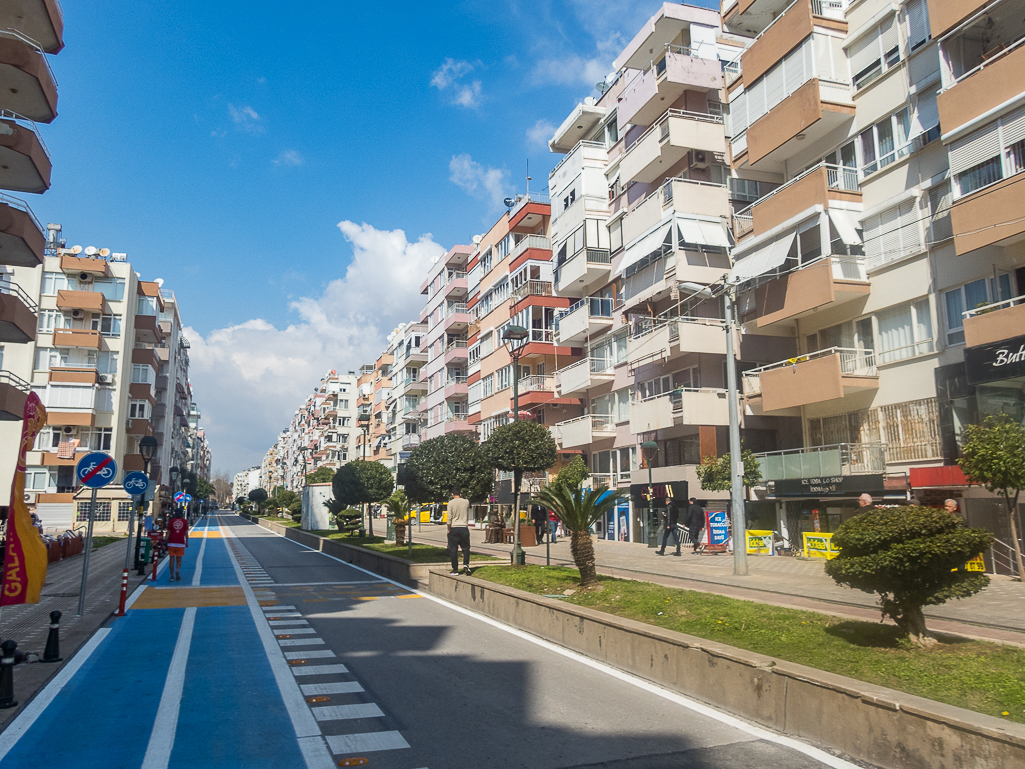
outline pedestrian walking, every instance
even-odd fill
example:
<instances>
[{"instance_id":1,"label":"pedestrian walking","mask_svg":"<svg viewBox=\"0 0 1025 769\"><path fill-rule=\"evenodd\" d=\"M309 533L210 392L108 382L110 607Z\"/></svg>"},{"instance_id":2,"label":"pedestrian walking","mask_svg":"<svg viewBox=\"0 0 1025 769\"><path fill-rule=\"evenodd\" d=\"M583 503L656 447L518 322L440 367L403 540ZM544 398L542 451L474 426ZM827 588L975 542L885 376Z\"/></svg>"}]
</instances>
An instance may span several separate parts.
<instances>
[{"instance_id":1,"label":"pedestrian walking","mask_svg":"<svg viewBox=\"0 0 1025 769\"><path fill-rule=\"evenodd\" d=\"M470 559L469 508L469 501L461 497L461 487L453 487L451 491L453 498L448 504L447 528L448 549L451 562L451 574L456 576L460 573L458 567L458 552L461 548L463 555L463 572L468 576L472 573L469 565Z\"/></svg>"},{"instance_id":2,"label":"pedestrian walking","mask_svg":"<svg viewBox=\"0 0 1025 769\"><path fill-rule=\"evenodd\" d=\"M677 503L674 499L669 499L667 505L662 514L662 520L664 527L664 531L660 549L656 551L656 555L661 556L665 556L665 548L671 535L674 539L677 548L673 556L681 556L681 540L677 528L679 521L679 511Z\"/></svg>"},{"instance_id":3,"label":"pedestrian walking","mask_svg":"<svg viewBox=\"0 0 1025 769\"><path fill-rule=\"evenodd\" d=\"M874 503L874 501L871 495L867 493L864 493L859 496L859 505L856 510L856 514L859 514L877 509Z\"/></svg>"},{"instance_id":4,"label":"pedestrian walking","mask_svg":"<svg viewBox=\"0 0 1025 769\"><path fill-rule=\"evenodd\" d=\"M531 516L535 529L535 538L538 545L543 541L544 531L546 527L546 523L548 518L547 512L543 506L535 504L531 508Z\"/></svg>"},{"instance_id":5,"label":"pedestrian walking","mask_svg":"<svg viewBox=\"0 0 1025 769\"><path fill-rule=\"evenodd\" d=\"M692 548L694 552L698 551L701 534L706 522L706 516L704 508L700 505L695 497L691 497L689 506L688 506L685 519L685 525L689 532L692 543Z\"/></svg>"},{"instance_id":6,"label":"pedestrian walking","mask_svg":"<svg viewBox=\"0 0 1025 769\"><path fill-rule=\"evenodd\" d=\"M550 511L548 516L549 526L550 544L555 544L557 541L557 530L560 522L559 519L553 511Z\"/></svg>"},{"instance_id":7,"label":"pedestrian walking","mask_svg":"<svg viewBox=\"0 0 1025 769\"><path fill-rule=\"evenodd\" d=\"M170 581L181 581L181 565L185 550L188 546L189 538L189 525L187 520L180 511L175 511L167 525L167 548L169 559Z\"/></svg>"}]
</instances>

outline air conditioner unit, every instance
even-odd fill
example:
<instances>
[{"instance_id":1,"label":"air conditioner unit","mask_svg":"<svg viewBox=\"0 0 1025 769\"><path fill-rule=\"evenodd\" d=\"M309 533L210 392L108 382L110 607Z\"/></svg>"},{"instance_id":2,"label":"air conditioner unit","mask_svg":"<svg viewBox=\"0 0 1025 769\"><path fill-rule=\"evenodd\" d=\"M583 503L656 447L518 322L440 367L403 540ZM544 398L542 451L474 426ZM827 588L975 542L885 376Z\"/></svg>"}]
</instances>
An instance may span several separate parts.
<instances>
[{"instance_id":1,"label":"air conditioner unit","mask_svg":"<svg viewBox=\"0 0 1025 769\"><path fill-rule=\"evenodd\" d=\"M113 375L107 374L103 374L99 376L99 383L104 384L112 384L114 380Z\"/></svg>"},{"instance_id":2,"label":"air conditioner unit","mask_svg":"<svg viewBox=\"0 0 1025 769\"><path fill-rule=\"evenodd\" d=\"M78 276L78 283L83 284L89 284L93 283L94 277L91 273L85 272L81 272Z\"/></svg>"},{"instance_id":3,"label":"air conditioner unit","mask_svg":"<svg viewBox=\"0 0 1025 769\"><path fill-rule=\"evenodd\" d=\"M25 492L23 496L24 502L28 504L35 504L38 492Z\"/></svg>"},{"instance_id":4,"label":"air conditioner unit","mask_svg":"<svg viewBox=\"0 0 1025 769\"><path fill-rule=\"evenodd\" d=\"M706 169L710 166L705 152L695 150L690 152L690 168Z\"/></svg>"},{"instance_id":5,"label":"air conditioner unit","mask_svg":"<svg viewBox=\"0 0 1025 769\"><path fill-rule=\"evenodd\" d=\"M70 435L76 433L76 428L71 425L66 425L62 427L62 433L66 435Z\"/></svg>"},{"instance_id":6,"label":"air conditioner unit","mask_svg":"<svg viewBox=\"0 0 1025 769\"><path fill-rule=\"evenodd\" d=\"M80 320L84 318L85 314L82 309L73 309L71 313L71 317L76 320Z\"/></svg>"}]
</instances>

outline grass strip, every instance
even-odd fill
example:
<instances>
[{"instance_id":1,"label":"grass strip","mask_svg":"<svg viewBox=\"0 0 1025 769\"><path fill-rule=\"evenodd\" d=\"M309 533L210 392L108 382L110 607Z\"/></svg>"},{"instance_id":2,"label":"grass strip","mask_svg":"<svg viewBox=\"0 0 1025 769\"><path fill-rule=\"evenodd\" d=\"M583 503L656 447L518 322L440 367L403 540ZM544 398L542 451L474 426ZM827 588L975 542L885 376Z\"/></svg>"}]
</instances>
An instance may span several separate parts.
<instances>
[{"instance_id":1,"label":"grass strip","mask_svg":"<svg viewBox=\"0 0 1025 769\"><path fill-rule=\"evenodd\" d=\"M560 595L566 602L808 666L1019 723L1025 723L1025 649L978 641L943 638L944 642L927 649L916 649L902 642L894 625L852 620L650 583L600 576L604 592L563 594L578 587L579 573L568 567L527 566L516 568L495 565L476 569L475 577L540 595Z\"/></svg>"},{"instance_id":2,"label":"grass strip","mask_svg":"<svg viewBox=\"0 0 1025 769\"><path fill-rule=\"evenodd\" d=\"M92 539L92 549L94 550L107 545L111 544L115 542L124 541L125 537L117 536L96 536L94 535Z\"/></svg>"},{"instance_id":3,"label":"grass strip","mask_svg":"<svg viewBox=\"0 0 1025 769\"><path fill-rule=\"evenodd\" d=\"M408 551L406 544L397 545L393 542L386 542L383 537L368 537L350 536L345 533L334 530L317 530L310 533L329 539L336 540L345 544L356 546L417 563L432 563L447 562L449 558L447 549L414 541L411 555ZM494 561L499 559L490 556L471 553L471 561Z\"/></svg>"}]
</instances>

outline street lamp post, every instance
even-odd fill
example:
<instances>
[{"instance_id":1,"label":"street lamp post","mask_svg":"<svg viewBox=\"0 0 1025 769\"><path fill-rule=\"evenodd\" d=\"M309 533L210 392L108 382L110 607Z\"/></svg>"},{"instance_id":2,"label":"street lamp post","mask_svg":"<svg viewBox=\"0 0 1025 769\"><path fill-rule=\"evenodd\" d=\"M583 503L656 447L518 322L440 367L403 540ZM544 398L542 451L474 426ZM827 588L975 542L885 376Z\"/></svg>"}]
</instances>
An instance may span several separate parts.
<instances>
[{"instance_id":1,"label":"street lamp post","mask_svg":"<svg viewBox=\"0 0 1025 769\"><path fill-rule=\"evenodd\" d=\"M302 464L301 474L300 497L302 501L304 496L305 488L307 485L306 471L307 467L307 456L310 452L309 446L299 446L297 450L300 456L300 460Z\"/></svg>"},{"instance_id":2,"label":"street lamp post","mask_svg":"<svg viewBox=\"0 0 1025 769\"><path fill-rule=\"evenodd\" d=\"M653 502L653 492L652 469L651 463L652 459L651 451L657 451L659 445L654 441L645 441L640 444L648 471L648 516L647 527L654 527ZM655 527L656 537L656 547L657 545L657 527ZM649 540L649 547L651 545Z\"/></svg>"},{"instance_id":3,"label":"street lamp post","mask_svg":"<svg viewBox=\"0 0 1025 769\"><path fill-rule=\"evenodd\" d=\"M138 514L138 531L136 539L134 555L134 562L137 573L141 575L145 573L145 567L141 562L141 544L143 532L143 512L145 495L139 495L137 503L133 508L133 514ZM144 463L144 473L149 479L149 470L151 461L155 458L158 448L158 444L155 438L151 436L144 436L140 441L139 447ZM125 570L129 569L129 561L132 551L130 540L126 554ZM128 536L131 541L133 524L130 519L128 529Z\"/></svg>"},{"instance_id":4,"label":"street lamp post","mask_svg":"<svg viewBox=\"0 0 1025 769\"><path fill-rule=\"evenodd\" d=\"M357 422L363 434L362 455L362 460L366 460L367 443L369 438L371 418L371 414L366 411L362 411L357 416ZM373 525L369 506L368 502L365 507L368 527L367 529L371 539L373 536Z\"/></svg>"},{"instance_id":5,"label":"street lamp post","mask_svg":"<svg viewBox=\"0 0 1025 769\"><path fill-rule=\"evenodd\" d=\"M513 408L513 421L519 421L518 392L519 366L518 362L523 353L524 344L529 336L529 332L525 327L517 325L509 325L502 335L502 340L509 345L509 353L512 360ZM515 469L513 481L516 487L514 491L514 508L513 512L514 544L511 556L512 565L525 565L525 554L520 544L520 518L519 514L520 494L520 488L522 480L522 471Z\"/></svg>"}]
</instances>

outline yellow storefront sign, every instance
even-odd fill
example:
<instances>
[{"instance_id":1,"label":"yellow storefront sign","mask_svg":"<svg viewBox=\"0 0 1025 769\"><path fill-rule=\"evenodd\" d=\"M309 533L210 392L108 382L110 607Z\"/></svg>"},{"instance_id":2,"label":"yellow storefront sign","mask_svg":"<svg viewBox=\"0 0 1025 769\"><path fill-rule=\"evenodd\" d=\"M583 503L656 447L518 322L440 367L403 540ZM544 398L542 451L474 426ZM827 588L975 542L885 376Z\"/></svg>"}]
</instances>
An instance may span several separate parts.
<instances>
[{"instance_id":1,"label":"yellow storefront sign","mask_svg":"<svg viewBox=\"0 0 1025 769\"><path fill-rule=\"evenodd\" d=\"M750 554L756 554L773 555L773 532L766 530L747 530L747 552Z\"/></svg>"},{"instance_id":2,"label":"yellow storefront sign","mask_svg":"<svg viewBox=\"0 0 1025 769\"><path fill-rule=\"evenodd\" d=\"M981 553L969 561L965 565L964 570L970 572L976 572L985 573L985 565L983 556ZM952 571L958 571L958 569L952 569Z\"/></svg>"},{"instance_id":3,"label":"yellow storefront sign","mask_svg":"<svg viewBox=\"0 0 1025 769\"><path fill-rule=\"evenodd\" d=\"M803 536L804 552L804 556L810 558L819 558L832 559L840 552L832 546L832 533L821 533L805 532Z\"/></svg>"}]
</instances>

